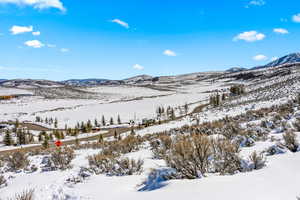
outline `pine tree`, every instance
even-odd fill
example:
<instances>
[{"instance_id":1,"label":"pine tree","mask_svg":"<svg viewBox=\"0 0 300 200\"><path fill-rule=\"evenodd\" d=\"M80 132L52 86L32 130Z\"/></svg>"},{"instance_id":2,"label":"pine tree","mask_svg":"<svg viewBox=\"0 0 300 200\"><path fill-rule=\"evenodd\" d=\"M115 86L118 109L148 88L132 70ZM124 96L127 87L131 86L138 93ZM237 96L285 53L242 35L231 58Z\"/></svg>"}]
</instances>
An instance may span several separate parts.
<instances>
[{"instance_id":1,"label":"pine tree","mask_svg":"<svg viewBox=\"0 0 300 200\"><path fill-rule=\"evenodd\" d=\"M87 132L91 132L92 128L92 125L90 120L88 120L86 126L86 130Z\"/></svg>"},{"instance_id":2,"label":"pine tree","mask_svg":"<svg viewBox=\"0 0 300 200\"><path fill-rule=\"evenodd\" d=\"M122 124L121 123L120 115L119 114L117 120L118 124Z\"/></svg>"},{"instance_id":3,"label":"pine tree","mask_svg":"<svg viewBox=\"0 0 300 200\"><path fill-rule=\"evenodd\" d=\"M187 116L189 108L187 103L185 103L184 108L185 113Z\"/></svg>"},{"instance_id":4,"label":"pine tree","mask_svg":"<svg viewBox=\"0 0 300 200\"><path fill-rule=\"evenodd\" d=\"M102 115L102 121L101 119L102 123L102 126L106 126L106 121L104 115Z\"/></svg>"},{"instance_id":5,"label":"pine tree","mask_svg":"<svg viewBox=\"0 0 300 200\"><path fill-rule=\"evenodd\" d=\"M3 141L6 146L8 146L12 145L12 138L9 130L7 130L4 137Z\"/></svg>"},{"instance_id":6,"label":"pine tree","mask_svg":"<svg viewBox=\"0 0 300 200\"><path fill-rule=\"evenodd\" d=\"M103 143L104 139L103 140L103 135L101 134L100 133L98 141L99 143Z\"/></svg>"},{"instance_id":7,"label":"pine tree","mask_svg":"<svg viewBox=\"0 0 300 200\"><path fill-rule=\"evenodd\" d=\"M131 133L129 134L134 135L135 135L134 127L132 125L131 129Z\"/></svg>"},{"instance_id":8,"label":"pine tree","mask_svg":"<svg viewBox=\"0 0 300 200\"><path fill-rule=\"evenodd\" d=\"M79 146L79 140L76 136L75 143L76 144L74 145Z\"/></svg>"},{"instance_id":9,"label":"pine tree","mask_svg":"<svg viewBox=\"0 0 300 200\"><path fill-rule=\"evenodd\" d=\"M42 144L43 147L47 149L48 147L49 149L49 143L48 138L45 138L43 143Z\"/></svg>"},{"instance_id":10,"label":"pine tree","mask_svg":"<svg viewBox=\"0 0 300 200\"><path fill-rule=\"evenodd\" d=\"M54 125L55 128L59 127L58 126L58 122L57 118L55 118Z\"/></svg>"},{"instance_id":11,"label":"pine tree","mask_svg":"<svg viewBox=\"0 0 300 200\"><path fill-rule=\"evenodd\" d=\"M112 116L110 119L110 125L113 125L114 123Z\"/></svg>"},{"instance_id":12,"label":"pine tree","mask_svg":"<svg viewBox=\"0 0 300 200\"><path fill-rule=\"evenodd\" d=\"M99 126L97 119L95 119L94 122L94 126L97 127Z\"/></svg>"},{"instance_id":13,"label":"pine tree","mask_svg":"<svg viewBox=\"0 0 300 200\"><path fill-rule=\"evenodd\" d=\"M38 136L38 141L41 142L43 138L42 137L42 132L40 132Z\"/></svg>"},{"instance_id":14,"label":"pine tree","mask_svg":"<svg viewBox=\"0 0 300 200\"><path fill-rule=\"evenodd\" d=\"M63 132L60 133L60 138L63 139L65 139L65 136Z\"/></svg>"},{"instance_id":15,"label":"pine tree","mask_svg":"<svg viewBox=\"0 0 300 200\"><path fill-rule=\"evenodd\" d=\"M116 130L114 132L114 138L117 139L118 138L118 134Z\"/></svg>"},{"instance_id":16,"label":"pine tree","mask_svg":"<svg viewBox=\"0 0 300 200\"><path fill-rule=\"evenodd\" d=\"M170 115L171 120L175 120L176 116L175 118L175 113L173 107L170 112L172 113L170 113L171 117Z\"/></svg>"}]
</instances>

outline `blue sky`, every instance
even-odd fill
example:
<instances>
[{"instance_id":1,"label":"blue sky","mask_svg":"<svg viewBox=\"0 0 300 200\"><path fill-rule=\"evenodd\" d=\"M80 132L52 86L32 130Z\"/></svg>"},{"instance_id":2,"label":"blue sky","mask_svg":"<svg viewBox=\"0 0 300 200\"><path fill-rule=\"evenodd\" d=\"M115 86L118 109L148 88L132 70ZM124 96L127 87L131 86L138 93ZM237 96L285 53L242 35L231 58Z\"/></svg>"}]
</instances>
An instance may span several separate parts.
<instances>
[{"instance_id":1,"label":"blue sky","mask_svg":"<svg viewBox=\"0 0 300 200\"><path fill-rule=\"evenodd\" d=\"M159 75L170 75L203 71L222 70L236 66L251 67L267 63L271 60L289 53L299 52L300 37L300 2L293 0L278 1L272 0L220 0L216 1L208 0L128 0L87 0L0 0L0 78L27 78L61 80L75 78L98 78L121 79L140 74Z\"/></svg>"}]
</instances>

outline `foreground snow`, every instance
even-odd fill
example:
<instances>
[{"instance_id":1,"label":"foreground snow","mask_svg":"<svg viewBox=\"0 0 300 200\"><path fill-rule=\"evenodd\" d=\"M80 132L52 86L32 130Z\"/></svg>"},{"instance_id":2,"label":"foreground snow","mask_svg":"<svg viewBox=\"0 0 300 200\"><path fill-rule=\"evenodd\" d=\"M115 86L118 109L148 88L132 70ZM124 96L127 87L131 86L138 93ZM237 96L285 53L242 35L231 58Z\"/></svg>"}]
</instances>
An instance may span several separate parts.
<instances>
[{"instance_id":1,"label":"foreground snow","mask_svg":"<svg viewBox=\"0 0 300 200\"><path fill-rule=\"evenodd\" d=\"M143 158L145 162L144 167L145 169L143 174L139 175L119 177L110 177L103 175L93 175L82 183L71 185L65 182L66 179L76 175L81 166L88 166L86 156L99 152L99 150L84 150L76 151L77 156L73 163L74 167L70 170L65 171L43 172L37 172L30 174L23 173L15 175L15 178L10 179L8 187L1 189L0 197L3 198L9 197L23 189L34 188L37 200L59 200L63 199L86 200L96 200L100 198L113 200L126 199L136 200L169 199L178 200L187 199L194 200L203 199L218 200L222 199L241 200L265 199L280 200L295 200L297 195L300 195L298 180L300 179L300 172L299 168L300 162L300 152L296 153L289 153L278 155L268 157L267 166L260 170L245 173L241 173L231 176L212 176L200 179L192 180L174 180L165 182L161 188L152 191L140 192L138 190L139 186L145 179L151 168L158 168L164 166L164 162L160 160L155 160L151 159L151 153L148 149L126 155L131 158ZM36 156L33 161L37 163L41 161L41 156Z\"/></svg>"}]
</instances>

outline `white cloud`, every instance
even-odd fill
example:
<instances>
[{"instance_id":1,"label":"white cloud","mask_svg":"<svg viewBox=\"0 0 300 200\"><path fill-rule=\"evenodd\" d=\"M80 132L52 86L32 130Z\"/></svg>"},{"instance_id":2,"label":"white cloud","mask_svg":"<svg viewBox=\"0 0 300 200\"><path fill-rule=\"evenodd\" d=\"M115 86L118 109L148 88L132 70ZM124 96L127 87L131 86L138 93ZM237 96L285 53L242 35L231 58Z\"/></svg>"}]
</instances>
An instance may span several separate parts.
<instances>
[{"instance_id":1,"label":"white cloud","mask_svg":"<svg viewBox=\"0 0 300 200\"><path fill-rule=\"evenodd\" d=\"M299 23L300 23L300 13L295 15L292 17L292 18L294 22Z\"/></svg>"},{"instance_id":2,"label":"white cloud","mask_svg":"<svg viewBox=\"0 0 300 200\"><path fill-rule=\"evenodd\" d=\"M254 55L253 60L258 61L262 61L267 59L267 56L260 54L255 56Z\"/></svg>"},{"instance_id":3,"label":"white cloud","mask_svg":"<svg viewBox=\"0 0 300 200\"><path fill-rule=\"evenodd\" d=\"M273 57L269 60L272 62L279 59L277 58L279 57Z\"/></svg>"},{"instance_id":4,"label":"white cloud","mask_svg":"<svg viewBox=\"0 0 300 200\"><path fill-rule=\"evenodd\" d=\"M59 50L63 53L69 52L70 50L66 48L62 48Z\"/></svg>"},{"instance_id":5,"label":"white cloud","mask_svg":"<svg viewBox=\"0 0 300 200\"><path fill-rule=\"evenodd\" d=\"M0 4L15 4L19 6L32 6L33 8L43 10L41 9L53 8L60 9L58 10L64 11L66 10L61 1L62 0L0 0Z\"/></svg>"},{"instance_id":6,"label":"white cloud","mask_svg":"<svg viewBox=\"0 0 300 200\"><path fill-rule=\"evenodd\" d=\"M239 34L235 37L234 37L233 41L243 40L249 42L253 42L257 41L262 40L267 36L263 35L265 34L259 33L256 31L247 31Z\"/></svg>"},{"instance_id":7,"label":"white cloud","mask_svg":"<svg viewBox=\"0 0 300 200\"><path fill-rule=\"evenodd\" d=\"M47 47L51 48L55 48L57 46L54 44L47 44Z\"/></svg>"},{"instance_id":8,"label":"white cloud","mask_svg":"<svg viewBox=\"0 0 300 200\"><path fill-rule=\"evenodd\" d=\"M15 25L13 26L12 26L10 30L11 34L15 35L24 33L31 32L33 31L33 27L31 26L19 26Z\"/></svg>"},{"instance_id":9,"label":"white cloud","mask_svg":"<svg viewBox=\"0 0 300 200\"><path fill-rule=\"evenodd\" d=\"M111 22L116 23L128 29L129 28L129 24L119 19L113 19L115 20L111 20Z\"/></svg>"},{"instance_id":10,"label":"white cloud","mask_svg":"<svg viewBox=\"0 0 300 200\"><path fill-rule=\"evenodd\" d=\"M40 48L44 46L44 44L38 40L29 40L31 41L26 41L24 44L29 47L36 48Z\"/></svg>"},{"instance_id":11,"label":"white cloud","mask_svg":"<svg viewBox=\"0 0 300 200\"><path fill-rule=\"evenodd\" d=\"M36 31L31 33L33 34L31 35L38 36L41 34L40 31Z\"/></svg>"},{"instance_id":12,"label":"white cloud","mask_svg":"<svg viewBox=\"0 0 300 200\"><path fill-rule=\"evenodd\" d=\"M280 28L277 28L273 29L273 32L280 34L287 34L290 32L286 29Z\"/></svg>"},{"instance_id":13,"label":"white cloud","mask_svg":"<svg viewBox=\"0 0 300 200\"><path fill-rule=\"evenodd\" d=\"M144 68L144 67L138 64L135 64L133 67L133 69L139 70L143 70Z\"/></svg>"},{"instance_id":14,"label":"white cloud","mask_svg":"<svg viewBox=\"0 0 300 200\"><path fill-rule=\"evenodd\" d=\"M246 6L246 8L248 8L252 6L263 6L267 3L263 0L251 0Z\"/></svg>"},{"instance_id":15,"label":"white cloud","mask_svg":"<svg viewBox=\"0 0 300 200\"><path fill-rule=\"evenodd\" d=\"M174 51L167 49L169 50L165 50L163 53L164 55L169 56L177 56L177 55Z\"/></svg>"},{"instance_id":16,"label":"white cloud","mask_svg":"<svg viewBox=\"0 0 300 200\"><path fill-rule=\"evenodd\" d=\"M260 6L262 6L266 4L267 3L263 0L253 0L249 2L249 5Z\"/></svg>"}]
</instances>

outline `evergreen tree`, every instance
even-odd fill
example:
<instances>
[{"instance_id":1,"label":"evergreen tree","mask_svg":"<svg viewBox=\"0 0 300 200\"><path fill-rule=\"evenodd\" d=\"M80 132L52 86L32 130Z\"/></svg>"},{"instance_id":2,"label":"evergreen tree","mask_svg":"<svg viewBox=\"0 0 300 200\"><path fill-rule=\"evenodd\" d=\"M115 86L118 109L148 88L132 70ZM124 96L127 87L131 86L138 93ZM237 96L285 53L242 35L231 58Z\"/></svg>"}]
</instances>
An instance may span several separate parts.
<instances>
[{"instance_id":1,"label":"evergreen tree","mask_svg":"<svg viewBox=\"0 0 300 200\"><path fill-rule=\"evenodd\" d=\"M117 139L118 138L118 134L116 130L114 132L114 138Z\"/></svg>"},{"instance_id":2,"label":"evergreen tree","mask_svg":"<svg viewBox=\"0 0 300 200\"><path fill-rule=\"evenodd\" d=\"M117 120L118 124L122 124L121 123L120 115L119 114Z\"/></svg>"},{"instance_id":3,"label":"evergreen tree","mask_svg":"<svg viewBox=\"0 0 300 200\"><path fill-rule=\"evenodd\" d=\"M76 136L75 143L76 144L74 145L79 146L79 140Z\"/></svg>"},{"instance_id":4,"label":"evergreen tree","mask_svg":"<svg viewBox=\"0 0 300 200\"><path fill-rule=\"evenodd\" d=\"M102 121L101 119L102 123L102 126L106 126L106 121L104 115L102 115Z\"/></svg>"},{"instance_id":5,"label":"evergreen tree","mask_svg":"<svg viewBox=\"0 0 300 200\"><path fill-rule=\"evenodd\" d=\"M170 116L171 120L175 120L176 116L175 118L175 113L173 107L170 112Z\"/></svg>"},{"instance_id":6,"label":"evergreen tree","mask_svg":"<svg viewBox=\"0 0 300 200\"><path fill-rule=\"evenodd\" d=\"M114 123L112 116L110 119L110 125L113 125Z\"/></svg>"},{"instance_id":7,"label":"evergreen tree","mask_svg":"<svg viewBox=\"0 0 300 200\"><path fill-rule=\"evenodd\" d=\"M187 103L185 103L184 108L185 113L187 116L189 108Z\"/></svg>"},{"instance_id":8,"label":"evergreen tree","mask_svg":"<svg viewBox=\"0 0 300 200\"><path fill-rule=\"evenodd\" d=\"M12 138L9 130L6 130L5 135L3 141L6 146L8 146L12 145Z\"/></svg>"},{"instance_id":9,"label":"evergreen tree","mask_svg":"<svg viewBox=\"0 0 300 200\"><path fill-rule=\"evenodd\" d=\"M63 139L65 139L65 136L63 132L60 133L60 138Z\"/></svg>"},{"instance_id":10,"label":"evergreen tree","mask_svg":"<svg viewBox=\"0 0 300 200\"><path fill-rule=\"evenodd\" d=\"M55 118L54 125L55 128L59 127L58 126L58 122L57 118Z\"/></svg>"},{"instance_id":11,"label":"evergreen tree","mask_svg":"<svg viewBox=\"0 0 300 200\"><path fill-rule=\"evenodd\" d=\"M98 141L99 143L103 143L104 139L103 140L103 135L101 134L100 133Z\"/></svg>"},{"instance_id":12,"label":"evergreen tree","mask_svg":"<svg viewBox=\"0 0 300 200\"><path fill-rule=\"evenodd\" d=\"M40 132L38 136L38 141L41 142L43 138L42 137L42 132Z\"/></svg>"},{"instance_id":13,"label":"evergreen tree","mask_svg":"<svg viewBox=\"0 0 300 200\"><path fill-rule=\"evenodd\" d=\"M45 138L42 144L42 145L45 149L49 148L49 143L48 138Z\"/></svg>"},{"instance_id":14,"label":"evergreen tree","mask_svg":"<svg viewBox=\"0 0 300 200\"><path fill-rule=\"evenodd\" d=\"M94 122L94 126L97 127L99 126L97 119L95 119Z\"/></svg>"},{"instance_id":15,"label":"evergreen tree","mask_svg":"<svg viewBox=\"0 0 300 200\"><path fill-rule=\"evenodd\" d=\"M129 134L134 135L135 135L134 127L132 125L131 129L131 133Z\"/></svg>"},{"instance_id":16,"label":"evergreen tree","mask_svg":"<svg viewBox=\"0 0 300 200\"><path fill-rule=\"evenodd\" d=\"M91 132L92 128L92 125L90 120L88 120L86 126L86 130L87 132Z\"/></svg>"}]
</instances>

